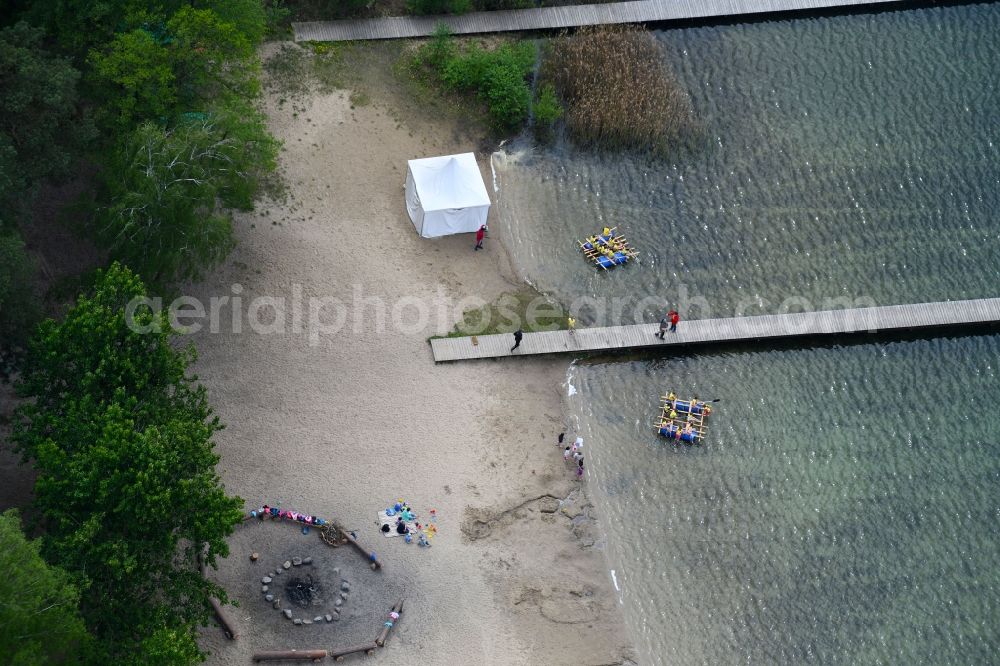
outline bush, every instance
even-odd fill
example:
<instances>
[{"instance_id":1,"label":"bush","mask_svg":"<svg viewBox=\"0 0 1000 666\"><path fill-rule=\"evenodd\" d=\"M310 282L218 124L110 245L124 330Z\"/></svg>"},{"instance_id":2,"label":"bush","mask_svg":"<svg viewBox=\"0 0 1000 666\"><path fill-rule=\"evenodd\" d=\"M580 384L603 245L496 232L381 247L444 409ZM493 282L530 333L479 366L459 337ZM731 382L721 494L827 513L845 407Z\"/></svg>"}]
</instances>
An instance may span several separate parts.
<instances>
[{"instance_id":1,"label":"bush","mask_svg":"<svg viewBox=\"0 0 1000 666\"><path fill-rule=\"evenodd\" d=\"M543 69L543 78L553 83L564 104L566 124L574 139L584 144L618 148L635 147L663 153L694 125L691 102L668 68L662 47L648 31L636 27L605 26L583 28L570 37L565 35L554 40L550 56Z\"/></svg>"},{"instance_id":2,"label":"bush","mask_svg":"<svg viewBox=\"0 0 1000 666\"><path fill-rule=\"evenodd\" d=\"M514 129L524 122L528 114L531 98L528 78L534 65L534 48L529 42L505 43L493 50L487 50L476 44L472 44L460 49L447 31L438 29L433 40L422 47L419 56L425 64L435 70L438 78L447 88L459 92L473 93L486 104L492 122L499 129Z\"/></svg>"},{"instance_id":3,"label":"bush","mask_svg":"<svg viewBox=\"0 0 1000 666\"><path fill-rule=\"evenodd\" d=\"M467 12L472 8L472 4L471 0L407 0L407 11L412 14L423 15L450 14L462 14Z\"/></svg>"},{"instance_id":4,"label":"bush","mask_svg":"<svg viewBox=\"0 0 1000 666\"><path fill-rule=\"evenodd\" d=\"M544 127L551 127L563 114L563 110L556 95L554 88L551 84L544 84L539 90L537 98L534 105L534 116L536 123Z\"/></svg>"}]
</instances>

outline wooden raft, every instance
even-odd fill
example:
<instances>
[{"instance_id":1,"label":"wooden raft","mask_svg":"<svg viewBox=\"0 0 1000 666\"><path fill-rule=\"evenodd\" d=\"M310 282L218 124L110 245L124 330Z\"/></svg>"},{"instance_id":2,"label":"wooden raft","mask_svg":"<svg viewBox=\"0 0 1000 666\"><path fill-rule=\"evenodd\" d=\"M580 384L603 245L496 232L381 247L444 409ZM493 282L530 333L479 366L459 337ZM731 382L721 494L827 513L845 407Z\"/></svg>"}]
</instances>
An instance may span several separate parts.
<instances>
[{"instance_id":1,"label":"wooden raft","mask_svg":"<svg viewBox=\"0 0 1000 666\"><path fill-rule=\"evenodd\" d=\"M626 237L617 232L617 227L607 228L607 233L597 234L577 243L580 249L587 258L596 266L604 270L608 270L620 265L624 265L629 261L635 259L639 254L629 243ZM605 255L600 248L606 248L615 254L622 254L626 260L620 263L614 262Z\"/></svg>"},{"instance_id":2,"label":"wooden raft","mask_svg":"<svg viewBox=\"0 0 1000 666\"><path fill-rule=\"evenodd\" d=\"M707 431L705 420L712 410L711 406L703 401L698 401L694 398L687 400L679 400L672 394L661 396L661 411L658 421L653 425L657 433L672 440L690 444L701 443L705 436ZM663 433L664 429L672 430L682 434L688 425L695 440L687 441L674 435ZM694 408L700 406L700 412L695 413Z\"/></svg>"}]
</instances>

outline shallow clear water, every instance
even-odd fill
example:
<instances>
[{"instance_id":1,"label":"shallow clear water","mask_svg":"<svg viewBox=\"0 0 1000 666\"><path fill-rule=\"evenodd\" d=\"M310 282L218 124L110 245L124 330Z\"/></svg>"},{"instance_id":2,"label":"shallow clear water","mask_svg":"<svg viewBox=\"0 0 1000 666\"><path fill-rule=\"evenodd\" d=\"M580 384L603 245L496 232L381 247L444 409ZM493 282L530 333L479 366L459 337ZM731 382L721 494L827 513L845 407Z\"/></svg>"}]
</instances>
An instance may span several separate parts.
<instances>
[{"instance_id":1,"label":"shallow clear water","mask_svg":"<svg viewBox=\"0 0 1000 666\"><path fill-rule=\"evenodd\" d=\"M588 481L609 533L609 555L643 663L658 664L995 664L1000 650L1000 381L1000 335L835 347L723 353L574 365L571 415L588 439ZM499 230L526 279L567 305L588 297L612 311L614 298L651 299L605 317L592 305L579 316L583 324L657 320L666 305L678 306L685 318L827 307L831 299L880 304L1000 296L1000 5L977 5L667 31L658 33L706 131L699 146L666 162L599 156L565 147L517 148L495 159L499 191ZM653 434L658 396L669 390L721 399L704 446L675 448ZM642 253L640 264L600 274L583 262L575 242L605 225L618 225Z\"/></svg>"},{"instance_id":2,"label":"shallow clear water","mask_svg":"<svg viewBox=\"0 0 1000 666\"><path fill-rule=\"evenodd\" d=\"M976 6L665 31L659 36L705 130L696 150L681 153L671 162L654 162L628 157L602 157L565 148L521 149L496 157L501 222L498 226L527 279L565 304L589 295L609 304L613 297L656 298L637 307L642 319L656 321L664 303L679 304L684 318L822 308L831 299L880 304L993 296L1000 279L1000 43L1000 6ZM575 243L605 226L617 225L641 253L639 264L604 273L586 264ZM603 318L586 309L580 321L618 323L622 317Z\"/></svg>"},{"instance_id":3,"label":"shallow clear water","mask_svg":"<svg viewBox=\"0 0 1000 666\"><path fill-rule=\"evenodd\" d=\"M609 556L622 592L627 618L645 664L979 664L996 663L1000 606L1000 449L995 405L1000 404L1000 335L828 348L724 354L575 366L570 381L579 392L569 400L574 419L580 423L590 461L587 483L609 533ZM701 447L675 446L653 434L659 395L672 388L682 394L721 399L710 418L708 440Z\"/></svg>"}]
</instances>

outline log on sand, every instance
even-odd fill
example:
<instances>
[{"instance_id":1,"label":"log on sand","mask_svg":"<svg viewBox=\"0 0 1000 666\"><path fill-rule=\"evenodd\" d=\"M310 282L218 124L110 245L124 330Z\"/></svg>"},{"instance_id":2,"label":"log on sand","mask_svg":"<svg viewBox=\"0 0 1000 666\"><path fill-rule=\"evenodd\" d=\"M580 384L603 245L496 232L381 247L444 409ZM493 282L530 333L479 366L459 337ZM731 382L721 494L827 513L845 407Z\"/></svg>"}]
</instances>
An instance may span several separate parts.
<instances>
[{"instance_id":1,"label":"log on sand","mask_svg":"<svg viewBox=\"0 0 1000 666\"><path fill-rule=\"evenodd\" d=\"M367 549L360 544L355 537L345 530L338 527L341 533L348 542L350 544L363 554L366 559L370 561L370 565L373 570L382 568L382 565L374 552Z\"/></svg>"},{"instance_id":2,"label":"log on sand","mask_svg":"<svg viewBox=\"0 0 1000 666\"><path fill-rule=\"evenodd\" d=\"M384 626L375 641L379 647L383 647L393 626L398 623L398 619L392 626ZM401 598L394 606L391 611L398 613L401 613L403 605L403 601Z\"/></svg>"},{"instance_id":3,"label":"log on sand","mask_svg":"<svg viewBox=\"0 0 1000 666\"><path fill-rule=\"evenodd\" d=\"M235 624L231 620L226 614L218 600L210 596L209 601L218 620L228 638L235 640L238 636Z\"/></svg>"},{"instance_id":4,"label":"log on sand","mask_svg":"<svg viewBox=\"0 0 1000 666\"><path fill-rule=\"evenodd\" d=\"M328 653L326 649L310 649L300 650L292 649L290 650L282 650L262 651L254 653L252 658L254 662L265 661L288 660L312 661L318 662L326 658Z\"/></svg>"},{"instance_id":5,"label":"log on sand","mask_svg":"<svg viewBox=\"0 0 1000 666\"><path fill-rule=\"evenodd\" d=\"M345 656L360 652L364 652L368 655L372 655L378 647L375 643L369 643L331 651L328 655L338 661L342 661Z\"/></svg>"}]
</instances>

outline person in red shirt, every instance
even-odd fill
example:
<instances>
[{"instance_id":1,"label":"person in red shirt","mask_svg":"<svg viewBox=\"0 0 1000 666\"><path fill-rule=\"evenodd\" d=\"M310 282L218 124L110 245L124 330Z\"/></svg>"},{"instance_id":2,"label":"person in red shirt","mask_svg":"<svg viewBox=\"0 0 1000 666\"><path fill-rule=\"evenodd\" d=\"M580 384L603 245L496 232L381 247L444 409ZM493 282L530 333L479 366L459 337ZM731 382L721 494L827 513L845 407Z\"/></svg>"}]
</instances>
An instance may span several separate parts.
<instances>
[{"instance_id":1,"label":"person in red shirt","mask_svg":"<svg viewBox=\"0 0 1000 666\"><path fill-rule=\"evenodd\" d=\"M476 244L474 250L483 249L483 245L486 228L486 225L482 225L477 231L475 236L476 240Z\"/></svg>"},{"instance_id":2,"label":"person in red shirt","mask_svg":"<svg viewBox=\"0 0 1000 666\"><path fill-rule=\"evenodd\" d=\"M671 324L670 329L671 332L676 332L677 328L677 324L679 323L680 319L679 315L676 311L671 309L668 313L669 320Z\"/></svg>"}]
</instances>

